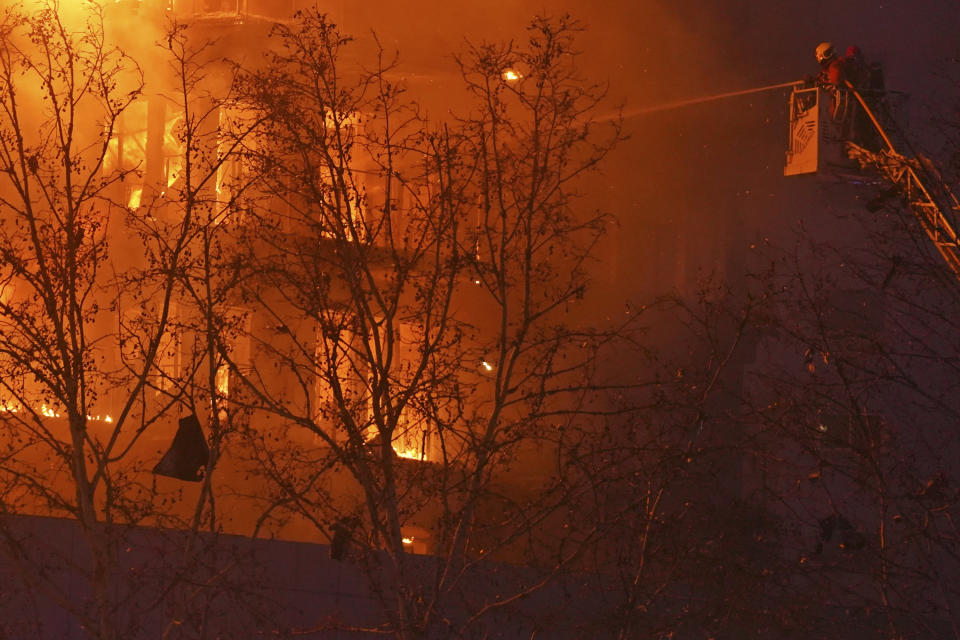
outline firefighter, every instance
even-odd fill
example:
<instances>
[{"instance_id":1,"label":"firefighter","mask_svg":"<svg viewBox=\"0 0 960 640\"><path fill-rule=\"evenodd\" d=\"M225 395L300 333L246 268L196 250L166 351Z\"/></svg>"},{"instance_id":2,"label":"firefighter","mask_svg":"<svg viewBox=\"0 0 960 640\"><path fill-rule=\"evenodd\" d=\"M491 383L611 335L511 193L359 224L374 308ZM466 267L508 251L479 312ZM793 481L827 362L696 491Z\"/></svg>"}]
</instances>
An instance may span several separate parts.
<instances>
[{"instance_id":1,"label":"firefighter","mask_svg":"<svg viewBox=\"0 0 960 640\"><path fill-rule=\"evenodd\" d=\"M821 42L816 48L815 53L816 59L822 68L816 80L818 85L829 92L832 98L831 111L833 118L839 125L843 138L850 138L852 126L852 112L850 94L846 89L848 81L848 60L836 54L831 42Z\"/></svg>"},{"instance_id":2,"label":"firefighter","mask_svg":"<svg viewBox=\"0 0 960 640\"><path fill-rule=\"evenodd\" d=\"M844 74L856 90L863 92L868 89L870 85L870 69L866 62L860 49L857 45L851 45L847 50L843 60Z\"/></svg>"},{"instance_id":3,"label":"firefighter","mask_svg":"<svg viewBox=\"0 0 960 640\"><path fill-rule=\"evenodd\" d=\"M830 42L822 42L816 48L815 53L816 59L821 67L821 71L818 77L818 82L823 85L833 88L838 88L843 87L846 79L846 59L838 56Z\"/></svg>"}]
</instances>

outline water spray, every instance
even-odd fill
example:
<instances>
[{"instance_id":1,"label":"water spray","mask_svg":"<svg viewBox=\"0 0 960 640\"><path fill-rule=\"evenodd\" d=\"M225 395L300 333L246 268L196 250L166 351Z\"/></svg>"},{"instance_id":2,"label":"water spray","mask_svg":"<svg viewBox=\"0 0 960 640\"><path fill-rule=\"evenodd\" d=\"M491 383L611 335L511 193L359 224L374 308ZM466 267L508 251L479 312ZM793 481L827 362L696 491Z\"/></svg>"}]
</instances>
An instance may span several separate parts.
<instances>
[{"instance_id":1,"label":"water spray","mask_svg":"<svg viewBox=\"0 0 960 640\"><path fill-rule=\"evenodd\" d=\"M799 81L792 81L761 87L729 92L665 103L657 105L626 110L619 115L625 119L656 112L674 109L728 98L795 86L802 83ZM615 120L618 116L612 115L604 119Z\"/></svg>"}]
</instances>

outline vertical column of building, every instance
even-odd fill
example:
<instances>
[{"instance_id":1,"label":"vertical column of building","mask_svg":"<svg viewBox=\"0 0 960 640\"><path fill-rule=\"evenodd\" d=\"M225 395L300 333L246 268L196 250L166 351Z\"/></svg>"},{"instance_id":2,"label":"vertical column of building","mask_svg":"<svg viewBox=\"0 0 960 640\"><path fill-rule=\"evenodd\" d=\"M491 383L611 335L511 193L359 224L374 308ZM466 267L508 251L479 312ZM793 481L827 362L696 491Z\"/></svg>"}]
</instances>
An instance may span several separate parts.
<instances>
[{"instance_id":1,"label":"vertical column of building","mask_svg":"<svg viewBox=\"0 0 960 640\"><path fill-rule=\"evenodd\" d=\"M147 197L157 196L165 190L166 186L164 143L166 119L166 108L165 99L159 95L154 94L147 97L148 103L147 134L144 183L144 192Z\"/></svg>"}]
</instances>

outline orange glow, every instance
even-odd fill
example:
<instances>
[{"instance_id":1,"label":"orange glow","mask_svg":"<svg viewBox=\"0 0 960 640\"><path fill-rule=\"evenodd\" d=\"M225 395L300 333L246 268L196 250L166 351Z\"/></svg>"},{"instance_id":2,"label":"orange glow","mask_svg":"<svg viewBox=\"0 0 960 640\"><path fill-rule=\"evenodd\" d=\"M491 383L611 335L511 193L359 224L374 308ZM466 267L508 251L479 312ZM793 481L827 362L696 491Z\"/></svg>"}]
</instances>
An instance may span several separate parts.
<instances>
[{"instance_id":1,"label":"orange glow","mask_svg":"<svg viewBox=\"0 0 960 640\"><path fill-rule=\"evenodd\" d=\"M164 127L163 147L165 184L169 188L177 181L183 168L183 144L181 140L181 129L184 121L180 116L167 120Z\"/></svg>"},{"instance_id":2,"label":"orange glow","mask_svg":"<svg viewBox=\"0 0 960 640\"><path fill-rule=\"evenodd\" d=\"M501 74L503 79L508 82L514 82L518 81L522 78L522 74L517 71L513 69L506 69Z\"/></svg>"},{"instance_id":3,"label":"orange glow","mask_svg":"<svg viewBox=\"0 0 960 640\"><path fill-rule=\"evenodd\" d=\"M360 123L360 117L357 112L343 113L337 113L335 118L333 111L327 111L324 118L326 128L331 129L335 129L339 121L340 128L357 127Z\"/></svg>"}]
</instances>

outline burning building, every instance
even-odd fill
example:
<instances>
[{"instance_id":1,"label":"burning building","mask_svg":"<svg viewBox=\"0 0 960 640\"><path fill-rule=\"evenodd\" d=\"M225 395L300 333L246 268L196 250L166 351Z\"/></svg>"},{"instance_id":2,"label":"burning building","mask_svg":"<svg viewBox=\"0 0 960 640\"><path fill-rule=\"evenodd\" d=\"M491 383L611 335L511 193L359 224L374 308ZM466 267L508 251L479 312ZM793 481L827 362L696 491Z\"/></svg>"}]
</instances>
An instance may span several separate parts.
<instances>
[{"instance_id":1,"label":"burning building","mask_svg":"<svg viewBox=\"0 0 960 640\"><path fill-rule=\"evenodd\" d=\"M586 535L565 500L591 479L581 472L560 474L565 448L586 437L593 400L589 373L606 341L606 332L573 326L568 310L584 297L587 258L604 226L602 217L574 214L571 189L579 174L595 166L618 137L617 123L590 123L601 94L571 75L572 22L539 18L530 29L532 49L477 45L461 59L463 82L477 110L435 124L405 95L403 79L384 50L368 58L321 12L270 3L143 1L61 12L56 4L5 13L3 80L2 286L0 363L6 512L73 518L90 557L88 623L102 637L115 637L117 604L132 593L117 579L118 541L130 527L160 527L195 536L204 531L330 543L335 558L383 556L392 568L373 572L412 589L397 610L400 628L428 625L414 554L432 553L453 561L439 592L457 587L473 563L491 557L551 566Z\"/></svg>"},{"instance_id":2,"label":"burning building","mask_svg":"<svg viewBox=\"0 0 960 640\"><path fill-rule=\"evenodd\" d=\"M759 134L747 108L723 100L746 95L765 113L785 107L773 85L631 110L637 139L578 200L577 181L600 165L622 132L600 86L576 72L571 18L535 19L521 44L466 44L450 72L395 64L388 41L349 40L333 23L363 23L373 9L336 2L327 15L302 2L118 1L97 9L62 2L57 11L4 13L0 69L0 499L5 571L19 578L9 608L41 611L8 636L137 637L162 626L167 635L366 632L408 637L607 633L610 637L741 635L810 637L809 626L851 619L875 628L880 610L903 629L907 602L875 604L870 592L909 587L932 603L948 569L923 582L916 567L937 565L912 540L950 541L930 534L954 499L947 478L897 456L893 425L916 417L911 402L952 411L940 391L919 401L891 369L903 361L925 392L950 377L926 377L922 358L952 366L946 339L929 358L874 348L896 319L874 296L828 289L849 262L822 262L805 298L774 275L754 297L694 283L699 259L728 276L776 241L736 251L733 232L770 213L756 198L767 164L780 176L782 122ZM682 290L649 306L622 304L626 293L663 285ZM901 261L879 271L883 291L907 286ZM678 134L666 112L707 104L711 118L689 116ZM769 203L784 192L814 210L824 199L770 186ZM614 305L588 287L590 271L603 271ZM616 232L593 210L626 211ZM871 377L837 377L853 362ZM880 496L879 528L865 517ZM928 433L943 421L923 414ZM56 609L57 631L42 620Z\"/></svg>"}]
</instances>

